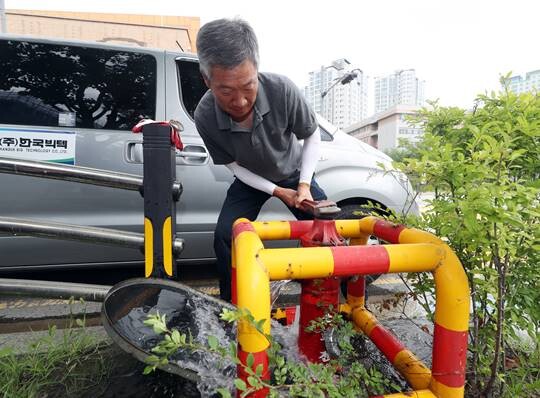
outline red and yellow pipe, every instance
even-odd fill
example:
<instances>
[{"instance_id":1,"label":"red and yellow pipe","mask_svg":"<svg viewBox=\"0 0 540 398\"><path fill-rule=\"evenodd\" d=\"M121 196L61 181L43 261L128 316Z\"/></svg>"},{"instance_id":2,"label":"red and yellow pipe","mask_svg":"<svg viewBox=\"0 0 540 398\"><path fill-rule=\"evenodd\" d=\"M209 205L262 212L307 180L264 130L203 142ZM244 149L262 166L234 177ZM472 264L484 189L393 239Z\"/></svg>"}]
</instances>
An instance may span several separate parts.
<instances>
[{"instance_id":1,"label":"red and yellow pipe","mask_svg":"<svg viewBox=\"0 0 540 398\"><path fill-rule=\"evenodd\" d=\"M324 278L331 276L365 275L369 274L432 271L439 264L444 251L439 246L432 244L416 243L407 245L347 246L299 248L263 249L259 251L259 259L268 271L271 280Z\"/></svg>"},{"instance_id":2,"label":"red and yellow pipe","mask_svg":"<svg viewBox=\"0 0 540 398\"><path fill-rule=\"evenodd\" d=\"M453 251L441 240L428 232L406 228L401 226L397 227L391 223L381 220L376 220L373 225L373 234L377 237L400 244L423 243L432 243L438 245L442 251L442 260L433 272L435 282L436 300L433 346L432 373L430 388L438 397L453 398L464 397L464 392L470 298L468 280L459 260Z\"/></svg>"},{"instance_id":3,"label":"red and yellow pipe","mask_svg":"<svg viewBox=\"0 0 540 398\"><path fill-rule=\"evenodd\" d=\"M249 310L256 320L264 319L263 332L270 334L270 301L269 280L326 278L332 276L361 275L380 273L420 272L429 271L434 275L436 291L436 302L432 370L426 367L389 332L364 308L363 277L349 287L348 304L351 309L353 322L372 340L416 390L410 393L385 395L389 398L410 396L448 398L464 397L464 391L469 305L470 298L467 277L457 257L446 244L430 233L397 225L372 217L366 217L359 220L335 220L336 229L343 237L365 242L367 236L373 235L393 245L371 246L317 247L288 249L264 249L262 240L298 239L311 229L313 221L250 222L245 219L238 220L233 227L233 296L238 307ZM254 368L261 362L267 372L267 339L246 322L239 322L238 331L239 352L244 358L251 352L255 358ZM255 396L266 396L263 390L257 392Z\"/></svg>"},{"instance_id":4,"label":"red and yellow pipe","mask_svg":"<svg viewBox=\"0 0 540 398\"><path fill-rule=\"evenodd\" d=\"M270 319L271 313L269 280L268 273L258 258L258 254L263 248L263 244L248 219L238 219L233 226L233 252L235 268L233 272L236 288L236 292L233 297L233 302L241 310L247 310L253 316L256 321L265 320L262 329L265 334L270 334ZM266 380L270 379L267 350L269 343L268 339L246 320L240 319L238 323L238 356L242 364L238 366L238 376L247 382L248 375L244 368L247 364L247 355L252 354L254 358L252 369L255 370L260 363L263 367L262 379ZM261 389L250 395L252 397L266 397L269 392L265 389Z\"/></svg>"},{"instance_id":5,"label":"red and yellow pipe","mask_svg":"<svg viewBox=\"0 0 540 398\"><path fill-rule=\"evenodd\" d=\"M374 316L366 309L362 305L352 309L352 318L355 326L363 331L393 365L397 371L403 375L404 377L415 390L428 389L431 379L431 373L429 369L390 332L380 324Z\"/></svg>"}]
</instances>

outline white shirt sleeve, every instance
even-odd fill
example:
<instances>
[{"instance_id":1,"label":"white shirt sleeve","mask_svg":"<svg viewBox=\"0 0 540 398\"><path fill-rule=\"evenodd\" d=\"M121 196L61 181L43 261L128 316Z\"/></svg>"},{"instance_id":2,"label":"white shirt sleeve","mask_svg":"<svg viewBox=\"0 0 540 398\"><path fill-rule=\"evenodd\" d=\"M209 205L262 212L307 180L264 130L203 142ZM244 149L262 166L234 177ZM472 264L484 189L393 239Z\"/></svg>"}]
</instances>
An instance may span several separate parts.
<instances>
[{"instance_id":1,"label":"white shirt sleeve","mask_svg":"<svg viewBox=\"0 0 540 398\"><path fill-rule=\"evenodd\" d=\"M225 165L239 180L255 189L262 191L269 194L269 195L273 195L276 185L270 181L250 171L236 162L230 163Z\"/></svg>"},{"instance_id":2,"label":"white shirt sleeve","mask_svg":"<svg viewBox=\"0 0 540 398\"><path fill-rule=\"evenodd\" d=\"M310 184L319 158L321 137L319 128L318 126L314 133L304 140L303 148L302 153L302 158L300 176L299 182L304 183Z\"/></svg>"}]
</instances>

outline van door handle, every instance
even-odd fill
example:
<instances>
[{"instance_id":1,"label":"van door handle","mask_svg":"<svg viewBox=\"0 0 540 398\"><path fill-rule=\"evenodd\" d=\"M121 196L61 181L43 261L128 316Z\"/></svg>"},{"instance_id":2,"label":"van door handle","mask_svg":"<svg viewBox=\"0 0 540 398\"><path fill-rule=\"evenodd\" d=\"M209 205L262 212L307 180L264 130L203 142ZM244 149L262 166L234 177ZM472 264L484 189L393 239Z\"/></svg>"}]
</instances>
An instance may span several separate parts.
<instances>
[{"instance_id":1,"label":"van door handle","mask_svg":"<svg viewBox=\"0 0 540 398\"><path fill-rule=\"evenodd\" d=\"M177 157L188 158L202 158L204 159L208 157L208 153L198 152L193 152L179 151L181 152L177 152L176 155Z\"/></svg>"},{"instance_id":2,"label":"van door handle","mask_svg":"<svg viewBox=\"0 0 540 398\"><path fill-rule=\"evenodd\" d=\"M176 151L176 163L179 164L202 165L207 164L209 160L209 154L204 146L198 145L187 144L182 151Z\"/></svg>"},{"instance_id":3,"label":"van door handle","mask_svg":"<svg viewBox=\"0 0 540 398\"><path fill-rule=\"evenodd\" d=\"M125 158L128 163L136 163L143 164L143 147L141 142L130 141L126 143L125 150Z\"/></svg>"}]
</instances>

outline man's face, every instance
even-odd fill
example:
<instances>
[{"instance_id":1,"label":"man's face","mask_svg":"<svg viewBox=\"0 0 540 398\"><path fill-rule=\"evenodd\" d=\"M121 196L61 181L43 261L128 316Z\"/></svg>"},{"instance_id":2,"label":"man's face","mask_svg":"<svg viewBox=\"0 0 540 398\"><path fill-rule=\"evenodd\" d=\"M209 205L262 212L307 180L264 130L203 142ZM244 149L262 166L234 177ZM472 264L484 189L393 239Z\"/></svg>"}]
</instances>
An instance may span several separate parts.
<instances>
[{"instance_id":1,"label":"man's face","mask_svg":"<svg viewBox=\"0 0 540 398\"><path fill-rule=\"evenodd\" d=\"M211 80L205 79L207 86L211 89L218 104L221 109L230 115L233 120L240 122L246 119L250 114L256 100L258 85L258 77L257 70L251 61L246 60L241 64L232 69L226 69L216 66L211 69Z\"/></svg>"}]
</instances>

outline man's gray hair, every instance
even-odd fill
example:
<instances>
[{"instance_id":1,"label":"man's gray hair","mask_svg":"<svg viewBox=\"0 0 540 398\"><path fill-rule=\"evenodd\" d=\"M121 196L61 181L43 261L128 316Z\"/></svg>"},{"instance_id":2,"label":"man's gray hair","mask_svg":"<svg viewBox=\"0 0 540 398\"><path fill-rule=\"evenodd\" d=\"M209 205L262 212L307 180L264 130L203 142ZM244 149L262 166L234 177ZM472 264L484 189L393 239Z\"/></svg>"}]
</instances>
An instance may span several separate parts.
<instances>
[{"instance_id":1,"label":"man's gray hair","mask_svg":"<svg viewBox=\"0 0 540 398\"><path fill-rule=\"evenodd\" d=\"M199 60L200 70L204 77L209 80L211 79L210 71L212 67L218 66L225 69L231 69L241 64L247 60L251 61L258 70L259 61L258 44L255 33L250 25L245 21L239 18L229 19L224 18L212 21L202 26L198 34L196 43Z\"/></svg>"}]
</instances>

